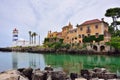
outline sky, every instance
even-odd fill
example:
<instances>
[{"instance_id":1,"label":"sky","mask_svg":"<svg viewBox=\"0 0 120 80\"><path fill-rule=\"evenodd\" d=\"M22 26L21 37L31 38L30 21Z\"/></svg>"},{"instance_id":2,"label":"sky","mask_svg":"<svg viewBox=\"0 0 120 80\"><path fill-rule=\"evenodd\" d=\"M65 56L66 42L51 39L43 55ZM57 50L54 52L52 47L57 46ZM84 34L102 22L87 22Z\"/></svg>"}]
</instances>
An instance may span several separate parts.
<instances>
[{"instance_id":1,"label":"sky","mask_svg":"<svg viewBox=\"0 0 120 80\"><path fill-rule=\"evenodd\" d=\"M12 44L12 31L15 27L16 28L19 30L19 39L24 39L29 41L29 36L28 32L30 31L35 32L39 35L40 35L40 39L41 43L45 40L44 39L47 35L48 31L61 31L61 28L64 26L68 25L69 22L71 22L74 27L78 24L80 24L87 20L98 19L104 18L105 21L109 23L111 23L112 19L104 16L105 13L107 9L116 7L120 7L120 0L0 0L0 47L4 47L11 46Z\"/></svg>"}]
</instances>

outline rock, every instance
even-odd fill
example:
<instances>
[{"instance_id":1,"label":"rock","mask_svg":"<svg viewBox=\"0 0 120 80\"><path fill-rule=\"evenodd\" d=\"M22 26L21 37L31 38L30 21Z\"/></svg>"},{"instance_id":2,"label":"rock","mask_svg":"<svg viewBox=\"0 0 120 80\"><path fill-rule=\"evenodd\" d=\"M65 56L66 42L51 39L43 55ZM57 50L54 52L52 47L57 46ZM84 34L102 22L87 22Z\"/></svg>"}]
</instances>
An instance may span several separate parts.
<instances>
[{"instance_id":1,"label":"rock","mask_svg":"<svg viewBox=\"0 0 120 80\"><path fill-rule=\"evenodd\" d=\"M29 80L29 79L21 75L19 71L15 70L11 70L1 73L0 74L0 80Z\"/></svg>"},{"instance_id":2,"label":"rock","mask_svg":"<svg viewBox=\"0 0 120 80\"><path fill-rule=\"evenodd\" d=\"M33 71L32 80L47 80L48 76L48 72L46 71L40 71L40 69L35 69L37 70Z\"/></svg>"},{"instance_id":3,"label":"rock","mask_svg":"<svg viewBox=\"0 0 120 80\"><path fill-rule=\"evenodd\" d=\"M89 77L89 71L84 69L82 69L81 72L81 76L88 79Z\"/></svg>"},{"instance_id":4,"label":"rock","mask_svg":"<svg viewBox=\"0 0 120 80\"><path fill-rule=\"evenodd\" d=\"M70 76L71 80L76 80L74 79L78 77L78 74L76 73L70 73Z\"/></svg>"},{"instance_id":5,"label":"rock","mask_svg":"<svg viewBox=\"0 0 120 80\"><path fill-rule=\"evenodd\" d=\"M103 79L112 79L117 78L117 75L113 73L106 73L103 75Z\"/></svg>"},{"instance_id":6,"label":"rock","mask_svg":"<svg viewBox=\"0 0 120 80\"><path fill-rule=\"evenodd\" d=\"M108 80L106 79L112 79L117 78L117 74L113 73L111 73L107 70L104 68L96 68L92 70L81 70L81 76L87 79L89 79L96 78ZM94 80L96 79L92 79Z\"/></svg>"},{"instance_id":7,"label":"rock","mask_svg":"<svg viewBox=\"0 0 120 80\"><path fill-rule=\"evenodd\" d=\"M32 77L31 77L33 70L32 68L27 68L22 71L23 75L26 75L24 76L28 77L29 80L32 80Z\"/></svg>"},{"instance_id":8,"label":"rock","mask_svg":"<svg viewBox=\"0 0 120 80\"><path fill-rule=\"evenodd\" d=\"M86 80L88 79L82 78L77 78L74 80Z\"/></svg>"},{"instance_id":9,"label":"rock","mask_svg":"<svg viewBox=\"0 0 120 80\"><path fill-rule=\"evenodd\" d=\"M51 73L51 76L52 80L67 80L67 74L65 72L61 71L55 71Z\"/></svg>"},{"instance_id":10,"label":"rock","mask_svg":"<svg viewBox=\"0 0 120 80\"><path fill-rule=\"evenodd\" d=\"M44 74L39 70L38 70L34 71L34 72L32 76L32 80L45 80L47 79L43 79Z\"/></svg>"},{"instance_id":11,"label":"rock","mask_svg":"<svg viewBox=\"0 0 120 80\"><path fill-rule=\"evenodd\" d=\"M104 68L96 68L92 71L99 73L104 73L109 72Z\"/></svg>"},{"instance_id":12,"label":"rock","mask_svg":"<svg viewBox=\"0 0 120 80\"><path fill-rule=\"evenodd\" d=\"M48 74L49 73L45 72L43 74L43 80L47 80L48 76Z\"/></svg>"},{"instance_id":13,"label":"rock","mask_svg":"<svg viewBox=\"0 0 120 80\"><path fill-rule=\"evenodd\" d=\"M50 65L46 67L45 66L44 70L49 71L53 71L53 69Z\"/></svg>"},{"instance_id":14,"label":"rock","mask_svg":"<svg viewBox=\"0 0 120 80\"><path fill-rule=\"evenodd\" d=\"M21 72L26 68L20 68L18 69L16 70L20 72Z\"/></svg>"}]
</instances>

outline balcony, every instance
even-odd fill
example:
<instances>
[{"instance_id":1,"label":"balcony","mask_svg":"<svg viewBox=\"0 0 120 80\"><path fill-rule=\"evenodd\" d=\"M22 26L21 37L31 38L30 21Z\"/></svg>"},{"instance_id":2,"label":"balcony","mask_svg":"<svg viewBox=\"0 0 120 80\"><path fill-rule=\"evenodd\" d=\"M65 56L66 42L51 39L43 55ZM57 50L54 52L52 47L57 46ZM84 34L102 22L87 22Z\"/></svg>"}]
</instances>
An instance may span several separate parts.
<instances>
[{"instance_id":1,"label":"balcony","mask_svg":"<svg viewBox=\"0 0 120 80\"><path fill-rule=\"evenodd\" d=\"M91 33L91 31L92 30L88 29L87 28L86 33Z\"/></svg>"}]
</instances>

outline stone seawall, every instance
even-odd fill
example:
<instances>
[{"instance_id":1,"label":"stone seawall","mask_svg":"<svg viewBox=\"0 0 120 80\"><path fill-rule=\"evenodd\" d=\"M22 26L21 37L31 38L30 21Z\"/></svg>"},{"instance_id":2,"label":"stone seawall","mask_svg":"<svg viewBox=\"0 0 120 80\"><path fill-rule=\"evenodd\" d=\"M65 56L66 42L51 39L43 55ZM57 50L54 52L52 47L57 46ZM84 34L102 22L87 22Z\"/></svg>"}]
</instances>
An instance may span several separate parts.
<instances>
[{"instance_id":1,"label":"stone seawall","mask_svg":"<svg viewBox=\"0 0 120 80\"><path fill-rule=\"evenodd\" d=\"M0 51L7 52L11 52L13 50L10 48L0 48Z\"/></svg>"},{"instance_id":2,"label":"stone seawall","mask_svg":"<svg viewBox=\"0 0 120 80\"><path fill-rule=\"evenodd\" d=\"M120 50L111 51L103 52L97 52L92 50L88 50L84 49L85 50L81 49L57 49L43 48L38 48L40 49L33 47L34 48L25 47L21 47L19 48L0 48L0 51L7 52L13 52L11 51L20 52L24 52L37 53L41 53L46 54L44 53L49 53L62 54L60 53L64 54L62 53L67 54L85 54L89 55L90 53L90 55L94 54L97 55L95 54L104 55L120 55Z\"/></svg>"}]
</instances>

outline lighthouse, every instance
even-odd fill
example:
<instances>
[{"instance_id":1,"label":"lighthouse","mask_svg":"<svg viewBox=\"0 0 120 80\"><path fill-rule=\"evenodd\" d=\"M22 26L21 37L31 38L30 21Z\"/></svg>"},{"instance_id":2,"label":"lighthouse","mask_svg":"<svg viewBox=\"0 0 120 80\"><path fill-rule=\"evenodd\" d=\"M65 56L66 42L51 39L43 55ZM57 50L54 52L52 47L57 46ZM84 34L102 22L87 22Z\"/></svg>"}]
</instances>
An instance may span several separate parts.
<instances>
[{"instance_id":1,"label":"lighthouse","mask_svg":"<svg viewBox=\"0 0 120 80\"><path fill-rule=\"evenodd\" d=\"M15 28L13 31L13 38L12 42L13 40L13 45L16 46L17 45L18 37L18 30Z\"/></svg>"}]
</instances>

